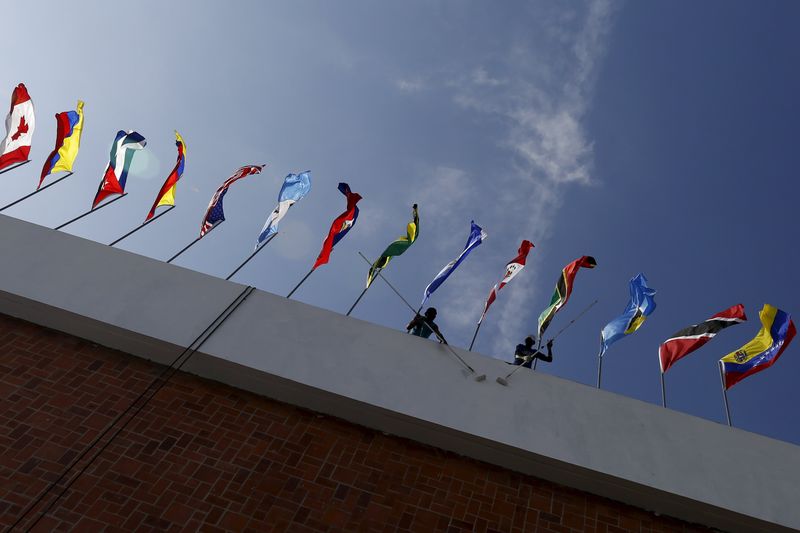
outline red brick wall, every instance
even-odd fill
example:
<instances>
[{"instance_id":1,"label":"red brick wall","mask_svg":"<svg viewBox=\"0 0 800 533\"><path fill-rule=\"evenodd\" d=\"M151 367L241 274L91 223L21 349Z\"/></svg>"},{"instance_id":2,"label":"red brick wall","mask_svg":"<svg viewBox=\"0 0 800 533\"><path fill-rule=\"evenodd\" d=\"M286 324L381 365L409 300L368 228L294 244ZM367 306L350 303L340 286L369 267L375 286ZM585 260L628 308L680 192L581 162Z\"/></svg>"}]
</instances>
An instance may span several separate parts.
<instances>
[{"instance_id":1,"label":"red brick wall","mask_svg":"<svg viewBox=\"0 0 800 533\"><path fill-rule=\"evenodd\" d=\"M704 530L618 503L334 419L179 372L36 526L35 531L172 531L331 531L624 532L680 532ZM7 528L89 443L150 383L163 367L73 337L0 315L0 526Z\"/></svg>"}]
</instances>

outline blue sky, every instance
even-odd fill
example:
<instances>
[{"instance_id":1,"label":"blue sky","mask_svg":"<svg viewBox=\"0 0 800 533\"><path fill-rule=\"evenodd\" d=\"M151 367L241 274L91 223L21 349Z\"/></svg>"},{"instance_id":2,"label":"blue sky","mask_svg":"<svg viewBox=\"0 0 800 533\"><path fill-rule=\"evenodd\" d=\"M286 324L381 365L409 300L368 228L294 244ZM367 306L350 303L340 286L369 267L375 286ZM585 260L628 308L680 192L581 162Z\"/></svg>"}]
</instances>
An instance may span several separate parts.
<instances>
[{"instance_id":1,"label":"blue sky","mask_svg":"<svg viewBox=\"0 0 800 533\"><path fill-rule=\"evenodd\" d=\"M147 138L148 149L136 155L125 199L65 230L107 244L142 221L175 158L173 129L180 131L188 146L186 171L178 187L176 209L119 247L163 260L196 237L207 202L218 185L241 165L268 162L264 173L236 183L225 198L227 221L175 263L223 278L249 253L286 173L312 169L313 191L286 216L279 235L235 280L285 295L311 267L332 219L345 208L335 184L346 180L362 196L360 221L294 298L343 313L363 288L367 268L356 252L375 258L405 228L413 202L420 204L420 239L384 272L411 302L419 302L426 283L463 248L473 218L490 236L430 300L451 343L467 346L486 296L524 237L535 242L526 270L501 292L482 328L475 351L510 361L514 345L535 329L536 318L548 302L561 267L583 254L595 256L599 267L579 273L572 300L550 326L554 334L595 298L600 302L555 343L556 360L538 371L594 385L600 329L625 308L628 279L643 271L657 292L657 310L637 333L613 345L604 361L604 389L660 404L657 346L673 332L741 301L750 322L727 330L666 374L668 403L673 409L724 422L716 360L754 337L763 302L799 314L796 196L800 37L795 28L800 6L787 2L596 2L415 2L277 3L145 2L135 7L89 1L66 5L35 2L10 6L11 33L7 42L25 44L18 53L4 54L0 92L6 99L17 82L25 82L36 105L37 127L29 166L1 176L3 204L32 190L55 136L53 115L85 99L86 125L74 177L4 214L53 227L89 208L117 129L135 129ZM800 345L794 344L772 369L745 380L728 392L735 426L800 444L800 431L790 414L799 401ZM379 281L354 311L353 317L401 329L410 318L407 308Z\"/></svg>"}]
</instances>

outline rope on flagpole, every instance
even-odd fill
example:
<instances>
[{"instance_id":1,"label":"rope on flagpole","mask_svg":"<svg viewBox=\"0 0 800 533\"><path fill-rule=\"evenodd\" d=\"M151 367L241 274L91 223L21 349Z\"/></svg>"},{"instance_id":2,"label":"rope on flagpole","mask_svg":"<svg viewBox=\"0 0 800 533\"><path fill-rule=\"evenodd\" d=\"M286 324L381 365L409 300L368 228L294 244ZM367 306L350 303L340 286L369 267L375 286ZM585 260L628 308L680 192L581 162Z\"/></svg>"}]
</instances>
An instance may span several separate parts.
<instances>
[{"instance_id":1,"label":"rope on flagpole","mask_svg":"<svg viewBox=\"0 0 800 533\"><path fill-rule=\"evenodd\" d=\"M0 175L10 171L25 165L25 164L30 163L30 159L25 161L0 171Z\"/></svg>"},{"instance_id":2,"label":"rope on flagpole","mask_svg":"<svg viewBox=\"0 0 800 533\"><path fill-rule=\"evenodd\" d=\"M234 271L224 279L229 280L242 268L252 259L268 244L279 234L276 232L254 250Z\"/></svg>"},{"instance_id":3,"label":"rope on flagpole","mask_svg":"<svg viewBox=\"0 0 800 533\"><path fill-rule=\"evenodd\" d=\"M178 252L171 257L171 258L166 261L166 263L171 263L175 259L186 251L216 228L218 226L222 224L225 220L222 220L212 225L212 227L202 235L201 235L195 239Z\"/></svg>"},{"instance_id":4,"label":"rope on flagpole","mask_svg":"<svg viewBox=\"0 0 800 533\"><path fill-rule=\"evenodd\" d=\"M21 523L27 515L31 513L39 503L65 479L68 474L117 424L139 404L138 408L131 415L109 438L88 461L75 476L65 483L62 489L55 497L39 514L35 521L27 527L26 531L31 531L46 515L73 485L126 427L132 422L150 401L170 380L247 298L256 288L248 286L175 358L122 413L121 413L91 442L89 446L68 465L58 478L51 483L22 513L7 531L11 531ZM146 396L152 389L152 395Z\"/></svg>"},{"instance_id":5,"label":"rope on flagpole","mask_svg":"<svg viewBox=\"0 0 800 533\"><path fill-rule=\"evenodd\" d=\"M126 192L99 206L91 209L88 211L54 228L54 230L59 230L70 224L79 220L84 217L97 211L115 202L120 199L125 197L128 193Z\"/></svg>"},{"instance_id":6,"label":"rope on flagpole","mask_svg":"<svg viewBox=\"0 0 800 533\"><path fill-rule=\"evenodd\" d=\"M153 222L163 215L171 211L176 206L172 205L165 210L160 213L154 217L142 223L138 226L132 230L112 242L108 246L112 247L119 242L143 228L147 225Z\"/></svg>"},{"instance_id":7,"label":"rope on flagpole","mask_svg":"<svg viewBox=\"0 0 800 533\"><path fill-rule=\"evenodd\" d=\"M74 174L71 171L63 176L43 187L39 188L32 192L0 208L0 212L1 212L31 197L39 193L65 179Z\"/></svg>"}]
</instances>

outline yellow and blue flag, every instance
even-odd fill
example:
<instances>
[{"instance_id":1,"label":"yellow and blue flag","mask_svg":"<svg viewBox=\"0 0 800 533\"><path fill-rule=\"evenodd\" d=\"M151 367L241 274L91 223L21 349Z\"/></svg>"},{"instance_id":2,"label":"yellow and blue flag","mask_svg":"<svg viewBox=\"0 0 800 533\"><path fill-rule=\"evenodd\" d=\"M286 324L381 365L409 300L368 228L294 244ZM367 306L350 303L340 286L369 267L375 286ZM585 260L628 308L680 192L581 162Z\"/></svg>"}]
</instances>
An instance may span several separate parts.
<instances>
[{"instance_id":1,"label":"yellow and blue flag","mask_svg":"<svg viewBox=\"0 0 800 533\"><path fill-rule=\"evenodd\" d=\"M656 291L648 286L646 278L642 272L630 280L630 299L622 314L607 324L601 332L601 349L600 356L602 356L611 344L639 329L646 319L656 308L654 297Z\"/></svg>"},{"instance_id":2,"label":"yellow and blue flag","mask_svg":"<svg viewBox=\"0 0 800 533\"><path fill-rule=\"evenodd\" d=\"M40 177L39 188L46 177L52 173L62 171L71 172L79 150L84 118L83 112L84 102L78 101L76 110L59 113L55 115L57 127L55 148L45 162Z\"/></svg>"},{"instance_id":3,"label":"yellow and blue flag","mask_svg":"<svg viewBox=\"0 0 800 533\"><path fill-rule=\"evenodd\" d=\"M750 375L766 369L775 363L789 344L796 334L796 328L789 314L769 304L765 304L759 314L762 326L755 338L736 351L729 354L720 359L726 390Z\"/></svg>"}]
</instances>

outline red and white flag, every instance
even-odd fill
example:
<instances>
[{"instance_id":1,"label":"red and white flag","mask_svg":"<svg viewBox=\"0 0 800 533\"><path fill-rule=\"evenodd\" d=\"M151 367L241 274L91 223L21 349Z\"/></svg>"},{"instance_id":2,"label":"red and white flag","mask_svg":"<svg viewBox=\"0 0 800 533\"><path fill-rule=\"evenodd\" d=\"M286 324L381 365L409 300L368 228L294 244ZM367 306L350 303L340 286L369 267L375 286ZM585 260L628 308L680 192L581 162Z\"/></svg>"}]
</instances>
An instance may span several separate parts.
<instances>
[{"instance_id":1,"label":"red and white flag","mask_svg":"<svg viewBox=\"0 0 800 533\"><path fill-rule=\"evenodd\" d=\"M34 107L26 88L21 82L12 92L11 108L5 122L7 134L5 138L0 144L0 170L11 165L27 161L35 127Z\"/></svg>"},{"instance_id":2,"label":"red and white flag","mask_svg":"<svg viewBox=\"0 0 800 533\"><path fill-rule=\"evenodd\" d=\"M485 303L483 312L478 322L479 325L484 318L490 306L495 300L497 296L497 292L513 279L525 266L528 253L534 247L533 243L527 240L523 240L519 248L517 257L511 260L506 266L506 271L504 276L500 282L493 287Z\"/></svg>"}]
</instances>

